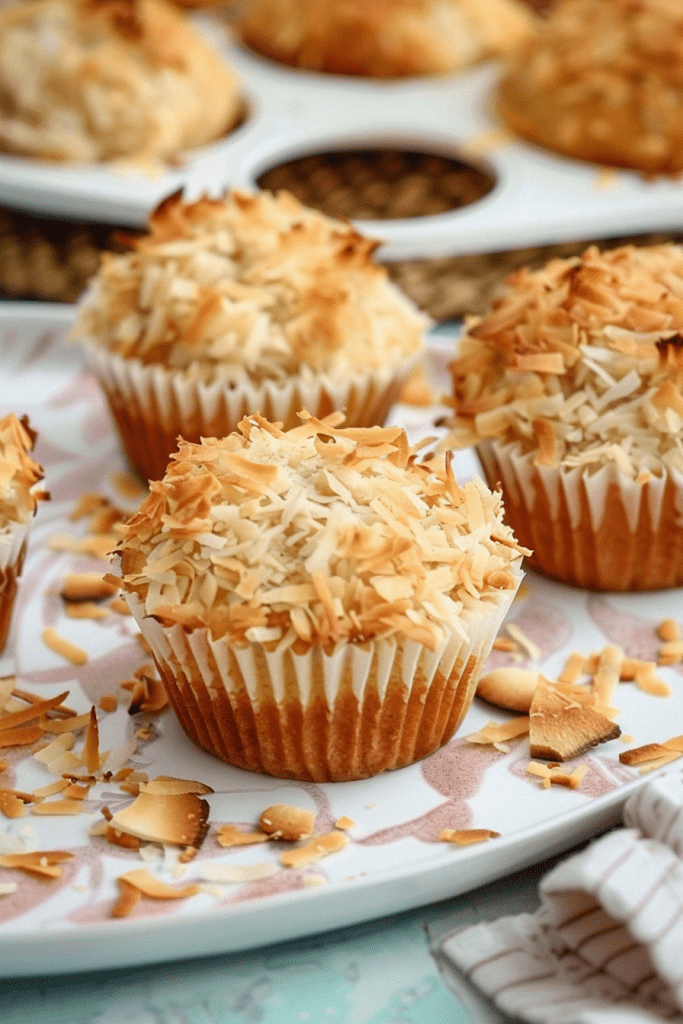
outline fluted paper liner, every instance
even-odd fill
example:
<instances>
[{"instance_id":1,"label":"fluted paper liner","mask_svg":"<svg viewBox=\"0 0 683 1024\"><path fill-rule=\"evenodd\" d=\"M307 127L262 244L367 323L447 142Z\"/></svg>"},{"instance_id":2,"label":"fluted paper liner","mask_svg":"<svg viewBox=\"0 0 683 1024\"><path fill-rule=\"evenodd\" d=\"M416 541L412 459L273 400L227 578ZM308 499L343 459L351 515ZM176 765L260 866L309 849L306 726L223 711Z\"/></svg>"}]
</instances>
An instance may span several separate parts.
<instances>
[{"instance_id":1,"label":"fluted paper liner","mask_svg":"<svg viewBox=\"0 0 683 1024\"><path fill-rule=\"evenodd\" d=\"M524 453L520 443L485 440L476 445L489 486L502 485L506 519L520 544L534 551L527 565L566 583L594 590L646 590L683 585L683 474L664 467L660 476L653 475L641 484L621 473L614 463L608 463L595 472L584 468L551 468L534 465L535 451Z\"/></svg>"},{"instance_id":2,"label":"fluted paper liner","mask_svg":"<svg viewBox=\"0 0 683 1024\"><path fill-rule=\"evenodd\" d=\"M144 479L161 479L167 467L170 454L176 451L178 436L197 443L201 437L226 437L246 415L260 412L272 422L283 422L285 430L300 424L296 414L303 409L320 418L339 408L345 410L347 426L382 425L403 384L420 356L407 357L400 363L343 376L339 380L307 369L283 382L269 381L253 382L243 373L238 383L219 372L210 384L188 371L168 369L160 364L147 365L134 358L124 358L91 341L84 345L90 367L98 378L107 398L129 461Z\"/></svg>"},{"instance_id":3,"label":"fluted paper liner","mask_svg":"<svg viewBox=\"0 0 683 1024\"><path fill-rule=\"evenodd\" d=\"M8 635L12 612L16 595L17 583L23 564L26 548L27 538L30 526L30 520L24 523L10 521L0 535L0 654L4 649Z\"/></svg>"},{"instance_id":4,"label":"fluted paper liner","mask_svg":"<svg viewBox=\"0 0 683 1024\"><path fill-rule=\"evenodd\" d=\"M292 634L275 646L256 642L234 645L222 638L214 640L207 629L186 630L180 625L165 627L145 612L136 594L126 595L166 686L174 710L187 735L201 747L237 767L279 777L318 782L355 780L407 765L435 751L452 737L471 705L480 672L517 589L495 592L480 610L462 615L466 641L453 629L434 652L400 634L361 643L341 641L329 652L316 645L302 654L294 652Z\"/></svg>"}]
</instances>

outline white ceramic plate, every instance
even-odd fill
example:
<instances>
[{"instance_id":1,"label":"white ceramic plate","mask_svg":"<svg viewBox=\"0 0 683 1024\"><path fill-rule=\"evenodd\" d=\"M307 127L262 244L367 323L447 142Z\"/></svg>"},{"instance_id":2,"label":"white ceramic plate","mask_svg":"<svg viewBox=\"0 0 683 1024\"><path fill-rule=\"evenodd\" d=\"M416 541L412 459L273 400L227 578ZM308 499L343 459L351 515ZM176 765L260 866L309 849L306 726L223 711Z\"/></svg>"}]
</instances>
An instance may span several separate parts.
<instances>
[{"instance_id":1,"label":"white ceramic plate","mask_svg":"<svg viewBox=\"0 0 683 1024\"><path fill-rule=\"evenodd\" d=\"M474 164L484 164L497 178L494 189L478 202L446 214L400 220L359 222L363 230L385 242L378 254L387 260L438 255L495 251L571 240L604 238L657 230L674 231L683 227L683 182L664 179L646 181L636 173L618 170L607 174L594 165L563 158L519 141L489 143L500 127L490 109L491 93L498 75L498 65L489 64L458 75L385 81L304 72L272 63L231 42L223 26L207 17L198 20L243 78L248 115L243 126L220 141L188 156L186 163L156 179L120 174L105 166L68 167L0 155L0 195L5 204L43 215L140 227L160 200L182 187L191 199L205 192L218 195L228 186L252 188L262 171L304 154L337 149L391 146L455 156L471 154Z\"/></svg>"},{"instance_id":2,"label":"white ceramic plate","mask_svg":"<svg viewBox=\"0 0 683 1024\"><path fill-rule=\"evenodd\" d=\"M527 774L528 746L524 739L505 754L464 744L463 736L506 714L477 702L456 738L438 753L409 768L351 784L317 785L278 780L233 769L191 745L168 710L155 716L126 714L128 694L117 686L143 661L132 619L113 614L101 622L67 619L57 592L66 571L106 568L94 559L51 551L46 544L55 533L85 534L86 524L68 519L77 497L87 491L106 493L120 504L110 475L124 466L105 406L94 381L83 371L79 353L62 342L73 312L70 308L19 303L0 305L1 412L27 413L40 434L37 450L53 500L42 506L34 525L9 641L0 663L0 674L16 671L22 687L46 697L68 688L70 706L84 712L104 694L118 693L120 704L115 713L99 712L102 749L110 748L148 721L152 723L151 738L139 740L131 763L146 772L199 780L212 787L209 834L196 860L178 877L171 860L159 857L145 866L167 882L191 882L207 860L236 864L273 863L276 872L256 883L227 885L182 901L142 901L130 919L111 920L118 874L144 865L137 854L88 836L104 805L115 808L132 799L111 783L96 785L79 816L0 818L0 847L16 841L31 850L67 849L74 853L59 881L38 881L10 869L0 869L0 882L17 881L16 893L0 897L0 974L7 976L92 969L242 949L344 925L449 897L558 852L617 821L623 800L641 778L617 761L624 744L615 740L580 760L590 769L580 790L543 789ZM656 622L681 610L680 590L646 595L590 595L529 575L525 595L514 604L513 618L541 649L543 670L552 677L572 649L590 652L610 641L623 644L629 654L652 658L657 651ZM213 838L216 826L230 821L253 826L262 810L277 801L317 810L317 832L327 831L342 814L354 819L350 846L303 871L281 868L275 843L223 851ZM683 684L678 668L660 670L675 692L667 699L651 697L627 683L619 689L620 725L638 744L666 739L679 731L683 707ZM0 785L28 791L53 779L23 748L0 752L11 768L0 775ZM436 840L441 827L486 827L502 833L499 839L463 850ZM89 662L77 668L42 645L41 630L48 625L89 652ZM393 419L405 424L414 440L431 432L439 409L396 408ZM432 369L440 381L453 340L443 335L432 344ZM457 459L458 475L467 476L476 466L466 452ZM309 874L324 884L308 886ZM510 655L493 655L498 664Z\"/></svg>"}]
</instances>

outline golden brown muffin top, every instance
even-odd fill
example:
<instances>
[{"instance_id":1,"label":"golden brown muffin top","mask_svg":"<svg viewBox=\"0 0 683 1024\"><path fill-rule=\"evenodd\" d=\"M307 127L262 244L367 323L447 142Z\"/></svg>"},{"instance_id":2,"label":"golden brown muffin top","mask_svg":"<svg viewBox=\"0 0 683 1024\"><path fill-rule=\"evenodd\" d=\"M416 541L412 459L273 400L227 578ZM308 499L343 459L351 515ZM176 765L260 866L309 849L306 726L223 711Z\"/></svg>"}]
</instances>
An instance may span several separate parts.
<instances>
[{"instance_id":1,"label":"golden brown muffin top","mask_svg":"<svg viewBox=\"0 0 683 1024\"><path fill-rule=\"evenodd\" d=\"M495 607L502 591L517 589L520 550L502 517L501 499L478 480L458 485L447 456L418 459L401 427L342 428L342 414L333 414L322 421L301 412L301 425L286 432L259 415L244 419L235 434L194 444L181 441L163 479L150 485L151 493L126 527L119 550L123 588L142 600L146 614L168 625L179 623L188 629L208 627L214 635L237 641L277 642L288 636L299 645L332 645L340 639L359 641L402 633L433 650L453 630L463 633L462 617L473 611L484 615Z\"/></svg>"},{"instance_id":2,"label":"golden brown muffin top","mask_svg":"<svg viewBox=\"0 0 683 1024\"><path fill-rule=\"evenodd\" d=\"M644 247L626 246L602 253L592 245L580 257L553 260L537 273L522 269L509 277L507 287L484 317L470 319L451 367L455 413L453 442L463 446L487 438L519 442L525 452L538 449L536 465L597 468L611 461L628 477L646 480L650 473L661 474L663 466L683 472L683 248L673 244Z\"/></svg>"},{"instance_id":3,"label":"golden brown muffin top","mask_svg":"<svg viewBox=\"0 0 683 1024\"><path fill-rule=\"evenodd\" d=\"M595 161L635 167L647 171L674 171L682 168L681 144L683 140L680 112L683 101L683 5L677 0L559 0L533 37L516 51L500 86L499 111L515 130L539 143Z\"/></svg>"},{"instance_id":4,"label":"golden brown muffin top","mask_svg":"<svg viewBox=\"0 0 683 1024\"><path fill-rule=\"evenodd\" d=\"M35 510L38 500L47 496L35 490L34 485L43 478L43 468L27 454L33 449L36 433L30 428L27 417L19 419L13 414L9 414L0 419L0 529L6 529L10 523L25 523Z\"/></svg>"},{"instance_id":5,"label":"golden brown muffin top","mask_svg":"<svg viewBox=\"0 0 683 1024\"><path fill-rule=\"evenodd\" d=\"M0 150L58 161L76 162L134 160L139 167L154 168L222 135L238 121L241 111L240 86L236 75L181 11L164 0L31 0L0 9Z\"/></svg>"},{"instance_id":6,"label":"golden brown muffin top","mask_svg":"<svg viewBox=\"0 0 683 1024\"><path fill-rule=\"evenodd\" d=\"M238 7L236 29L246 43L275 60L307 69L345 74L380 77L438 74L459 70L496 53L507 53L530 33L535 18L527 7L517 0L351 0L244 0Z\"/></svg>"},{"instance_id":7,"label":"golden brown muffin top","mask_svg":"<svg viewBox=\"0 0 683 1024\"><path fill-rule=\"evenodd\" d=\"M150 219L149 234L133 243L133 252L121 256L107 254L80 311L73 335L100 343L120 355L211 376L218 370L229 380L283 380L298 373L348 374L400 364L421 349L428 320L390 280L386 270L371 259L377 243L357 233L348 223L334 220L304 206L287 192L247 194L235 191L228 198L187 204L173 197Z\"/></svg>"}]
</instances>

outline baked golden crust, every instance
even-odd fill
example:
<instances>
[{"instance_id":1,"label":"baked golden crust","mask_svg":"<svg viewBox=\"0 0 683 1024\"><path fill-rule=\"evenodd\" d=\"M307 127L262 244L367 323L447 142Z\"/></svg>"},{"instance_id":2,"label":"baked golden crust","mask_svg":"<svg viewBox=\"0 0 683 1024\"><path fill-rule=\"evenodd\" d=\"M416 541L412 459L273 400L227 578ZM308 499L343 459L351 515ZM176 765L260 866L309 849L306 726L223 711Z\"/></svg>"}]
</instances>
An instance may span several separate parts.
<instances>
[{"instance_id":1,"label":"baked golden crust","mask_svg":"<svg viewBox=\"0 0 683 1024\"><path fill-rule=\"evenodd\" d=\"M189 631L206 629L233 642L276 643L289 634L301 649L396 635L412 640L433 651L443 641L444 631L465 636L460 620L474 610L485 619L504 592L517 589L521 551L503 522L500 500L479 482L457 485L448 459L429 457L419 462L402 428L340 428L340 413L321 421L301 412L301 426L285 432L259 415L247 418L237 432L222 440L206 439L199 445L182 442L162 481L151 483L151 494L125 528L120 548L122 585L141 602L145 613L168 627L179 623Z\"/></svg>"},{"instance_id":2,"label":"baked golden crust","mask_svg":"<svg viewBox=\"0 0 683 1024\"><path fill-rule=\"evenodd\" d=\"M668 470L683 472L683 450L680 439L683 419L683 249L676 244L646 247L627 246L603 253L591 246L581 257L551 261L540 272L518 271L508 279L508 287L484 318L472 318L461 341L458 358L451 364L456 417L455 436L460 445L489 439L520 442L522 452L536 451L534 462L537 467L587 468L591 473L611 462L623 476L635 480Z\"/></svg>"},{"instance_id":3,"label":"baked golden crust","mask_svg":"<svg viewBox=\"0 0 683 1024\"><path fill-rule=\"evenodd\" d=\"M72 336L93 341L120 356L183 371L209 381L219 373L231 385L246 381L282 381L294 375L328 373L343 378L365 369L399 366L420 351L428 321L389 279L387 271L371 258L377 244L347 225L303 206L288 193L261 192L251 195L235 191L224 199L183 203L176 196L164 203L151 219L149 234L132 242L133 252L120 256L107 254L80 311Z\"/></svg>"},{"instance_id":4,"label":"baked golden crust","mask_svg":"<svg viewBox=\"0 0 683 1024\"><path fill-rule=\"evenodd\" d=\"M683 118L679 115L683 104L683 8L678 0L560 0L538 32L515 53L498 89L497 107L505 123L517 133L538 144L576 158L651 172L677 172L683 168Z\"/></svg>"},{"instance_id":5,"label":"baked golden crust","mask_svg":"<svg viewBox=\"0 0 683 1024\"><path fill-rule=\"evenodd\" d=\"M133 160L142 167L176 159L189 149L208 143L234 126L241 113L240 87L236 75L179 10L162 0L37 0L4 8L0 14L0 149L8 152L67 162Z\"/></svg>"},{"instance_id":6,"label":"baked golden crust","mask_svg":"<svg viewBox=\"0 0 683 1024\"><path fill-rule=\"evenodd\" d=\"M370 3L365 0L246 0L237 18L236 29L246 44L277 61L313 70L378 77L390 77L445 73L459 70L491 55L508 52L530 33L534 17L527 8L515 0L374 0Z\"/></svg>"}]
</instances>

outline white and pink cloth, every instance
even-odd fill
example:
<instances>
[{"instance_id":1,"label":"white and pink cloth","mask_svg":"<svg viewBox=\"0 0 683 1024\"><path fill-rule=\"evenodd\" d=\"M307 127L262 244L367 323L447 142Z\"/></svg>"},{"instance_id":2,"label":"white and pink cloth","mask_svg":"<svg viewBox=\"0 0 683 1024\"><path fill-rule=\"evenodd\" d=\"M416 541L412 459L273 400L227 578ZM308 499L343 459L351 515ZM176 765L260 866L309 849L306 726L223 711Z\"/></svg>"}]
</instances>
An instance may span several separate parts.
<instances>
[{"instance_id":1,"label":"white and pink cloth","mask_svg":"<svg viewBox=\"0 0 683 1024\"><path fill-rule=\"evenodd\" d=\"M629 798L624 809L624 828L614 830L553 868L540 882L541 907L533 914L523 914L483 923L452 933L441 942L441 954L507 1016L541 1024L649 1024L661 1020L683 1022L683 772L671 772L648 782Z\"/></svg>"}]
</instances>

